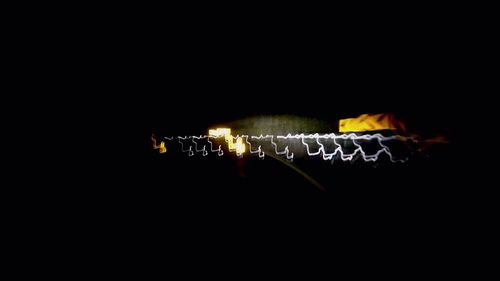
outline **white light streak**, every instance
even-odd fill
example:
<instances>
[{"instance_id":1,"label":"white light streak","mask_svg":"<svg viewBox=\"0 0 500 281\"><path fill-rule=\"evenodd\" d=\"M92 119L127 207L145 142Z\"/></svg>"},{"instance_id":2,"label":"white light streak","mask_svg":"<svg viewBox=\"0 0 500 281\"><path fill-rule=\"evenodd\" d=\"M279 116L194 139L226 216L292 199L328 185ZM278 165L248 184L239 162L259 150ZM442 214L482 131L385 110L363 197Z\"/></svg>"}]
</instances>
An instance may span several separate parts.
<instances>
[{"instance_id":1,"label":"white light streak","mask_svg":"<svg viewBox=\"0 0 500 281\"><path fill-rule=\"evenodd\" d=\"M366 162L377 162L382 154L386 154L391 162L406 162L408 158L398 158L393 155L388 145L383 142L394 140L404 142L411 141L416 142L414 138L398 135L388 136L384 136L380 134L371 134L357 135L353 133L336 135L335 133L325 134L315 134L311 134L263 135L255 136L243 135L231 136L232 140L244 139L248 146L248 150L250 154L257 154L260 159L265 159L265 153L274 153L280 156L285 156L287 160L292 161L296 154L290 149L290 142L294 141L303 146L306 152L309 157L319 157L326 161L334 161L334 159L339 159L343 161L354 161L359 158ZM201 135L199 136L189 136L165 137L165 139L170 141L177 139L181 147L181 151L191 156L198 154L206 157L210 153L217 153L218 157L224 155L222 145L218 144L218 148L214 149L214 142L226 142L229 152L235 152L239 157L245 153L239 153L233 148L229 148L229 143L222 134L216 136ZM363 149L362 141L376 141L380 148L375 153L369 154ZM350 153L344 152L342 145L337 142L338 140L351 141L356 148ZM325 140L333 140L334 149L332 153L326 153ZM274 149L274 151L264 152L261 145L268 141ZM283 150L279 150L275 140L285 140L288 142ZM310 145L306 141L315 141L319 147L316 151L312 151ZM255 142L259 143L256 146Z\"/></svg>"}]
</instances>

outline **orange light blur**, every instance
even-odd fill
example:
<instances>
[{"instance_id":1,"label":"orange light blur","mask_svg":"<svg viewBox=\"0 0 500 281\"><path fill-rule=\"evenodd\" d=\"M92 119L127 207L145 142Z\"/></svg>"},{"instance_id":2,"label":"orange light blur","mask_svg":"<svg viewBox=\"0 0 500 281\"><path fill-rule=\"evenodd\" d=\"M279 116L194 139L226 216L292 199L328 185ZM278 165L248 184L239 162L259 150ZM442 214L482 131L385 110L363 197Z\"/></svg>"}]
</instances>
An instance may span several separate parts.
<instances>
[{"instance_id":1,"label":"orange light blur","mask_svg":"<svg viewBox=\"0 0 500 281\"><path fill-rule=\"evenodd\" d=\"M153 143L153 149L159 149L159 153L161 153L162 154L167 152L167 148L165 146L165 142L160 142L160 145L157 145L157 143L156 139L153 134L151 138L151 139Z\"/></svg>"},{"instance_id":2,"label":"orange light blur","mask_svg":"<svg viewBox=\"0 0 500 281\"><path fill-rule=\"evenodd\" d=\"M356 118L352 118L342 119L339 122L339 132L362 132L366 131L387 130L400 130L405 131L406 129L404 123L398 120L391 114L363 114Z\"/></svg>"}]
</instances>

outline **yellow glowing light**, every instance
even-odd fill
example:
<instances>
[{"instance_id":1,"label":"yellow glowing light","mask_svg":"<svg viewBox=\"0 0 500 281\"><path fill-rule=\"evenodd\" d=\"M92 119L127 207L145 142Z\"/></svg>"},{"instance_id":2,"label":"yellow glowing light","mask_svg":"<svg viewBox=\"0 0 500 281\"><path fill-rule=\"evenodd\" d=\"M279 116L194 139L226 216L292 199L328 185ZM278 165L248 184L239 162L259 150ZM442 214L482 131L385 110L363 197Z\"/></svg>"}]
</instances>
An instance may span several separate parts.
<instances>
[{"instance_id":1,"label":"yellow glowing light","mask_svg":"<svg viewBox=\"0 0 500 281\"><path fill-rule=\"evenodd\" d=\"M230 151L234 151L236 148L236 143L232 141L228 141L226 138L226 140L228 144L228 148Z\"/></svg>"},{"instance_id":2,"label":"yellow glowing light","mask_svg":"<svg viewBox=\"0 0 500 281\"><path fill-rule=\"evenodd\" d=\"M216 137L226 136L231 135L231 129L227 128L218 128L216 129L210 129L209 132L209 136Z\"/></svg>"},{"instance_id":3,"label":"yellow glowing light","mask_svg":"<svg viewBox=\"0 0 500 281\"><path fill-rule=\"evenodd\" d=\"M165 142L160 142L160 145L157 145L156 138L155 140L154 134L151 138L151 139L153 142L153 148L155 149L159 149L159 153L165 153L167 152L167 148L165 146Z\"/></svg>"},{"instance_id":4,"label":"yellow glowing light","mask_svg":"<svg viewBox=\"0 0 500 281\"><path fill-rule=\"evenodd\" d=\"M400 129L404 131L405 129L404 123L397 120L392 114L363 114L356 118L341 119L339 122L339 132L361 132L365 131L388 130L393 130Z\"/></svg>"},{"instance_id":5,"label":"yellow glowing light","mask_svg":"<svg viewBox=\"0 0 500 281\"><path fill-rule=\"evenodd\" d=\"M219 128L215 129L209 129L209 136L214 137L221 137L223 136L228 145L228 149L231 151L235 151L239 155L245 152L246 151L246 147L241 137L237 137L235 142L233 139L235 138L231 135L231 129L229 128Z\"/></svg>"},{"instance_id":6,"label":"yellow glowing light","mask_svg":"<svg viewBox=\"0 0 500 281\"><path fill-rule=\"evenodd\" d=\"M244 145L241 137L238 137L235 145L236 153L239 155L244 153L245 151L245 145Z\"/></svg>"}]
</instances>

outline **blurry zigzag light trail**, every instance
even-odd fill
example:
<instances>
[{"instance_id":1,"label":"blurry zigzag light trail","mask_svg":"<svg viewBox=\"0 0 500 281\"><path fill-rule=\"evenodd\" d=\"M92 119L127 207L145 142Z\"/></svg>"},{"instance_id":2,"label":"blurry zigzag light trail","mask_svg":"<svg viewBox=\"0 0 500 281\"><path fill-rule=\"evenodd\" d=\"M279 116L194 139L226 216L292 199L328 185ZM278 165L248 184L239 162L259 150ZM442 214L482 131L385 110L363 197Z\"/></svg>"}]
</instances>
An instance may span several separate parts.
<instances>
[{"instance_id":1,"label":"blurry zigzag light trail","mask_svg":"<svg viewBox=\"0 0 500 281\"><path fill-rule=\"evenodd\" d=\"M215 152L218 156L224 155L223 147L241 157L245 154L247 147L250 154L257 154L260 159L264 159L266 154L280 156L290 161L303 156L316 157L328 161L340 160L344 162L348 161L352 162L360 159L365 162L375 162L381 160L380 156L385 155L392 163L403 163L409 160L409 155L415 152L414 148L419 147L418 151L424 151L421 149L436 143L447 143L446 139L436 138L424 140L417 136L413 137L398 135L385 136L380 133L366 133L386 130L407 133L405 124L391 113L383 113L379 114L363 114L355 118L339 119L338 134L333 133L321 134L317 133L313 134L262 135L242 135L232 136L230 128L208 129L208 135L167 137L158 144L154 135L152 136L153 148L158 149L160 153L167 153L167 148L179 144L181 151L191 157L200 153L203 157ZM404 149L394 151L393 143L399 143ZM278 149L278 141L288 143L282 150ZM367 144L372 146L376 143L377 149L368 149ZM312 145L318 148L311 149ZM353 150L348 153L344 150ZM265 144L267 149L262 149ZM166 146L165 141L170 143Z\"/></svg>"},{"instance_id":2,"label":"blurry zigzag light trail","mask_svg":"<svg viewBox=\"0 0 500 281\"><path fill-rule=\"evenodd\" d=\"M244 139L250 154L257 154L260 159L264 159L266 154L261 147L265 141L270 141L276 155L286 157L287 160L293 161L295 154L290 147L290 145L286 145L282 150L278 150L278 145L275 140L295 141L304 147L307 155L311 157L315 156L324 160L330 160L339 159L343 161L353 161L357 159L361 159L366 162L374 162L379 160L379 156L384 154L388 156L390 161L394 163L403 163L407 161L409 157L397 157L392 153L389 145L383 143L389 141L416 142L415 138L398 135L384 136L380 133L372 134L356 135L355 133L341 134L329 133L331 134L309 134L265 135L254 136L246 135L241 135L233 136L228 134L210 135L190 136L164 137L164 140L169 142L169 146L166 146L163 140L158 146L153 135L153 149L159 149L159 153L165 153L167 147L172 147L176 143L180 144L181 151L189 156L193 156L198 153L205 157L210 153L215 153L219 156L224 156L224 151L221 144L214 144L214 140L216 141L225 140L228 152L233 152L238 156L243 156L245 151ZM366 152L361 143L361 142L374 141L381 147L376 152L370 154ZM355 148L352 152L348 153L343 150L343 146L337 142L339 140L351 140ZM331 139L336 148L331 153L327 153L326 145L324 142ZM309 144L304 140L314 140L319 147L316 151L312 151ZM259 144L253 146L250 140Z\"/></svg>"}]
</instances>

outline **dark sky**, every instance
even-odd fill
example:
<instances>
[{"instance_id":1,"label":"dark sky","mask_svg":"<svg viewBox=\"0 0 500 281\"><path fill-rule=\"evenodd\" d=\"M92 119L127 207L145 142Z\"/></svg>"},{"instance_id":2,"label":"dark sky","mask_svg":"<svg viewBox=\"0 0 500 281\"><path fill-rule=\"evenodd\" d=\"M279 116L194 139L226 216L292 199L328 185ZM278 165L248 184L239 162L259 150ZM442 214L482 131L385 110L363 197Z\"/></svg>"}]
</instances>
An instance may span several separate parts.
<instances>
[{"instance_id":1,"label":"dark sky","mask_svg":"<svg viewBox=\"0 0 500 281\"><path fill-rule=\"evenodd\" d=\"M282 42L280 47L254 49L250 47L230 49L211 48L202 52L184 50L180 55L166 59L164 54L158 57L146 57L144 61L133 68L134 76L126 82L132 85L125 90L133 92L131 102L135 107L135 112L150 120L173 119L180 124L184 123L192 125L195 119L205 126L214 122L227 121L258 114L281 114L304 115L328 120L355 116L365 113L394 113L410 121L421 130L446 127L457 117L466 114L461 100L471 92L473 85L463 71L463 62L454 56L453 50L442 46L434 48L424 48L417 45L402 45L397 48L388 42L392 47L377 45L371 47L360 44L351 48L344 45L337 49L329 49L322 45L318 49L307 48L298 53L299 46L287 47Z\"/></svg>"},{"instance_id":2,"label":"dark sky","mask_svg":"<svg viewBox=\"0 0 500 281\"><path fill-rule=\"evenodd\" d=\"M408 126L421 133L438 133L443 130L448 131L456 126L460 117L468 113L457 106L455 100L449 100L447 92L455 88L441 89L443 81L439 82L433 81L396 80L377 81L373 83L366 83L366 79L373 81L376 77L360 77L358 81L336 83L334 78L321 81L307 76L303 77L296 73L296 81L280 82L279 78L273 81L265 81L242 79L212 81L198 87L168 86L160 87L157 91L138 113L147 127L158 128L173 127L177 129L188 127L205 130L207 126L216 123L233 121L237 119L258 115L277 115L284 114L311 117L332 122L344 118L355 117L364 113L393 113L399 118L405 120ZM368 85L358 86L354 83L365 83Z\"/></svg>"}]
</instances>

